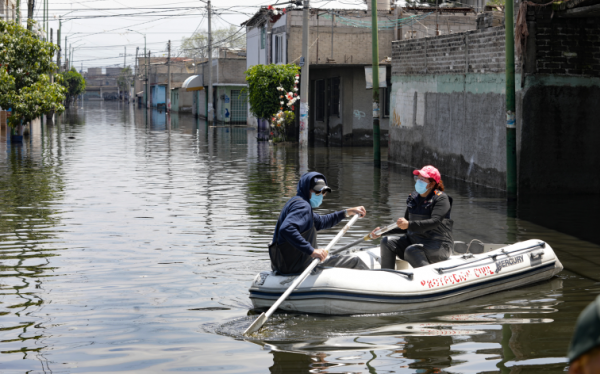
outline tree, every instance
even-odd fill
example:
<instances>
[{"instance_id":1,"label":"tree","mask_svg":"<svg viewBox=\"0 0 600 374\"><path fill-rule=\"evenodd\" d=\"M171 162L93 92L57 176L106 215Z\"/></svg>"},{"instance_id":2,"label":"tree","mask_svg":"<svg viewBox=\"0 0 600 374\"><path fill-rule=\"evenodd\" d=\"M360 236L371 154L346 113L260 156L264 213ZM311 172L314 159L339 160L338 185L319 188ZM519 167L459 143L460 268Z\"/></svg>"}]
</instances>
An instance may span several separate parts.
<instances>
[{"instance_id":1,"label":"tree","mask_svg":"<svg viewBox=\"0 0 600 374\"><path fill-rule=\"evenodd\" d=\"M285 126L288 122L291 113L284 113L284 105L292 106L297 96L293 94L297 91L296 86L297 76L301 67L293 64L280 64L260 65L253 66L245 72L246 78L248 85L250 109L253 115L261 119L269 119L274 126L277 122L277 118L280 118L279 113L283 113L284 117L282 135L285 133ZM285 97L291 93L292 98Z\"/></svg>"},{"instance_id":2,"label":"tree","mask_svg":"<svg viewBox=\"0 0 600 374\"><path fill-rule=\"evenodd\" d=\"M81 94L85 92L86 84L85 80L81 74L72 66L70 70L61 74L61 84L65 87L66 91L66 105L67 107Z\"/></svg>"},{"instance_id":3,"label":"tree","mask_svg":"<svg viewBox=\"0 0 600 374\"><path fill-rule=\"evenodd\" d=\"M131 79L132 71L130 67L129 66L121 70L119 77L117 79L117 84L121 92L128 92L130 87L133 80Z\"/></svg>"},{"instance_id":4,"label":"tree","mask_svg":"<svg viewBox=\"0 0 600 374\"><path fill-rule=\"evenodd\" d=\"M486 4L487 5L498 6L502 8L504 8L505 4L505 0L488 0Z\"/></svg>"},{"instance_id":5,"label":"tree","mask_svg":"<svg viewBox=\"0 0 600 374\"><path fill-rule=\"evenodd\" d=\"M246 43L245 32L232 25L228 28L214 29L212 33L213 47L216 51L218 47L238 48L246 48ZM187 37L182 38L181 48L184 56L190 58L200 58L198 59L208 58L208 30L201 30L186 38ZM213 57L215 52L213 51Z\"/></svg>"},{"instance_id":6,"label":"tree","mask_svg":"<svg viewBox=\"0 0 600 374\"><path fill-rule=\"evenodd\" d=\"M51 60L59 47L51 43L42 41L37 34L13 22L0 21L0 107L7 108L12 108L12 114L9 118L9 123L13 128L19 126L21 132L22 123L35 119L46 113L65 111L62 103L65 97L65 89L57 82L51 84L49 74L58 68ZM28 24L36 21L28 20Z\"/></svg>"}]
</instances>

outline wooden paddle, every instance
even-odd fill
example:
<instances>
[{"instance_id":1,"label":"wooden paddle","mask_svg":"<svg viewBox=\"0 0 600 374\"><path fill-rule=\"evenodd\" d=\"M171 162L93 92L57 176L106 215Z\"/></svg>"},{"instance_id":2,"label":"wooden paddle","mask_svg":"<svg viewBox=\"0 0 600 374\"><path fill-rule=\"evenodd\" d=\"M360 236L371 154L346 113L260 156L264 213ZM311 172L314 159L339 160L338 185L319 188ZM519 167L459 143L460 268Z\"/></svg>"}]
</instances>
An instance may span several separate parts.
<instances>
[{"instance_id":1,"label":"wooden paddle","mask_svg":"<svg viewBox=\"0 0 600 374\"><path fill-rule=\"evenodd\" d=\"M296 279L275 303L270 307L268 311L263 313L245 330L243 334L247 335L257 331L262 327L267 320L279 306L293 291L299 284L303 282L313 269L320 263L320 259L316 258L311 263ZM360 215L354 215L350 220L328 245L324 250L329 251L339 240L358 219Z\"/></svg>"},{"instance_id":2,"label":"wooden paddle","mask_svg":"<svg viewBox=\"0 0 600 374\"><path fill-rule=\"evenodd\" d=\"M370 236L371 234L370 233L359 239L349 244L331 251L331 254L336 254L363 242L364 241L368 241L374 239ZM393 229L398 228L397 223L393 223L375 232L376 233L374 234L379 236Z\"/></svg>"}]
</instances>

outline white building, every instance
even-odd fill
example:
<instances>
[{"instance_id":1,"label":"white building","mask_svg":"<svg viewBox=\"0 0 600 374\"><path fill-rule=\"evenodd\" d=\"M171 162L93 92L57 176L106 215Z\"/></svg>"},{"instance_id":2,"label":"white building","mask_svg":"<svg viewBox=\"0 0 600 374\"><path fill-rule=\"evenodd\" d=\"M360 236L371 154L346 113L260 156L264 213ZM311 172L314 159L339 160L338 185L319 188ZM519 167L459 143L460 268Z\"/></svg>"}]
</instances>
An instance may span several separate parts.
<instances>
[{"instance_id":1,"label":"white building","mask_svg":"<svg viewBox=\"0 0 600 374\"><path fill-rule=\"evenodd\" d=\"M16 21L17 17L17 5L16 0L0 0L0 19L4 20L5 21Z\"/></svg>"}]
</instances>

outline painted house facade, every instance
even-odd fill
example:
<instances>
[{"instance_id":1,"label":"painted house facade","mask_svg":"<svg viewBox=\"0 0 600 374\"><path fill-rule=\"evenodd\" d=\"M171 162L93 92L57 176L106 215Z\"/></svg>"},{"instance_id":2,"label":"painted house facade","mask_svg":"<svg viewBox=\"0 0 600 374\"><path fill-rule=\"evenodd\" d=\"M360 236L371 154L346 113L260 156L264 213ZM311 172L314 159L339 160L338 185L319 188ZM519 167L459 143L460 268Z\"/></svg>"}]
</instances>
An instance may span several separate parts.
<instances>
[{"instance_id":1,"label":"painted house facade","mask_svg":"<svg viewBox=\"0 0 600 374\"><path fill-rule=\"evenodd\" d=\"M247 85L245 80L246 60L245 51L235 51L227 49L219 51L219 57L212 60L212 70L213 80L212 84L213 96L213 111L215 115L215 121L223 123L246 123L248 102L246 89ZM197 83L188 86L188 89L194 89L194 93L192 105L192 110L195 115L203 118L207 118L208 108L208 99L207 91L209 86L208 75L208 61L198 64L197 71ZM198 89L201 84L204 89Z\"/></svg>"}]
</instances>

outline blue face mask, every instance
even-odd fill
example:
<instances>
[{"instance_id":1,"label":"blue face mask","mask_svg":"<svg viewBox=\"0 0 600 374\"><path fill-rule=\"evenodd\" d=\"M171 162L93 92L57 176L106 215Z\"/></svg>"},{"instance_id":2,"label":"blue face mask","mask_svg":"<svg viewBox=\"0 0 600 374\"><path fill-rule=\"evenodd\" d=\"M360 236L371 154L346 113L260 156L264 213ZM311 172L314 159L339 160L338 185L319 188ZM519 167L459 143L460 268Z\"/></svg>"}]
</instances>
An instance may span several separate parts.
<instances>
[{"instance_id":1,"label":"blue face mask","mask_svg":"<svg viewBox=\"0 0 600 374\"><path fill-rule=\"evenodd\" d=\"M427 183L426 183L421 180L417 180L415 185L415 189L419 194L423 194L428 191L427 187Z\"/></svg>"},{"instance_id":2,"label":"blue face mask","mask_svg":"<svg viewBox=\"0 0 600 374\"><path fill-rule=\"evenodd\" d=\"M313 193L311 193L310 204L312 208L316 208L320 206L323 200L323 194L316 195L313 191Z\"/></svg>"}]
</instances>

